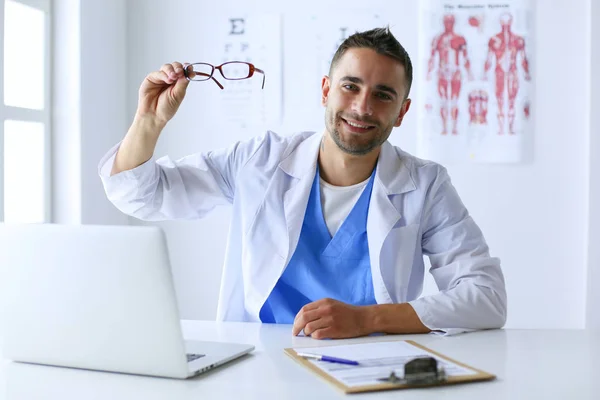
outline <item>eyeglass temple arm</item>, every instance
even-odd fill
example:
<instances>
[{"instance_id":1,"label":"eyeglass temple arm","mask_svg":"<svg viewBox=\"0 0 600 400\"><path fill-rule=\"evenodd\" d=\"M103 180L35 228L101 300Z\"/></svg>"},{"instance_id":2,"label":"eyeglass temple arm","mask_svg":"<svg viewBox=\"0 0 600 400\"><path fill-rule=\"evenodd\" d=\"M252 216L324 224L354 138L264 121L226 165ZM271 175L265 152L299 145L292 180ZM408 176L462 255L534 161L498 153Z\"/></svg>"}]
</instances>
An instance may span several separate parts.
<instances>
[{"instance_id":1,"label":"eyeglass temple arm","mask_svg":"<svg viewBox=\"0 0 600 400\"><path fill-rule=\"evenodd\" d=\"M219 86L222 91L224 88L221 83L217 81L214 77L215 76L210 76L210 78ZM207 76L209 76L208 74L200 72L195 72L196 75ZM184 70L184 74L189 78L189 74L188 72Z\"/></svg>"},{"instance_id":2,"label":"eyeglass temple arm","mask_svg":"<svg viewBox=\"0 0 600 400\"><path fill-rule=\"evenodd\" d=\"M211 76L211 79L219 86L222 91L224 88L221 83L217 81L214 77L215 76Z\"/></svg>"},{"instance_id":3,"label":"eyeglass temple arm","mask_svg":"<svg viewBox=\"0 0 600 400\"><path fill-rule=\"evenodd\" d=\"M264 89L265 78L265 74L264 71L255 67L255 71L261 73L263 76L262 88Z\"/></svg>"}]
</instances>

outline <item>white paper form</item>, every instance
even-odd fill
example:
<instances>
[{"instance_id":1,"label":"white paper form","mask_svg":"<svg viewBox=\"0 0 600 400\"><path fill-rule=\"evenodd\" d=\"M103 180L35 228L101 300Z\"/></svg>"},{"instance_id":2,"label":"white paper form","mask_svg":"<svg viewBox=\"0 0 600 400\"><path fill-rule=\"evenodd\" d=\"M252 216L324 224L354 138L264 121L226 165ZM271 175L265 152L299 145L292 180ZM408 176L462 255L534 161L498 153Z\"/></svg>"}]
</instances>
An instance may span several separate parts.
<instances>
[{"instance_id":1,"label":"white paper form","mask_svg":"<svg viewBox=\"0 0 600 400\"><path fill-rule=\"evenodd\" d=\"M387 378L393 370L397 377L402 378L404 374L404 364L417 357L432 357L436 359L439 366L444 367L447 377L475 375L476 371L459 365L444 359L435 354L404 341L396 341L392 342L379 342L325 347L303 348L296 348L295 351L343 358L358 361L358 366L334 363L309 359L308 361L328 375L349 387L368 385L381 384L380 378Z\"/></svg>"}]
</instances>

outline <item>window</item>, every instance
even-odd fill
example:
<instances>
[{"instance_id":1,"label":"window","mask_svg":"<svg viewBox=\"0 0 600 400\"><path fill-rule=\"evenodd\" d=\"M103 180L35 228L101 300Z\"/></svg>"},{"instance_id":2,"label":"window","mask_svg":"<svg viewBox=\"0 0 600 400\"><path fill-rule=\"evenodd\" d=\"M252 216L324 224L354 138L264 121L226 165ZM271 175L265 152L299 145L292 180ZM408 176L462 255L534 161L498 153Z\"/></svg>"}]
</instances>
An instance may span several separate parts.
<instances>
[{"instance_id":1,"label":"window","mask_svg":"<svg viewBox=\"0 0 600 400\"><path fill-rule=\"evenodd\" d=\"M0 221L23 223L50 222L50 182L51 178L50 105L50 0L6 0L4 4L0 45L0 93L3 100L0 105Z\"/></svg>"}]
</instances>

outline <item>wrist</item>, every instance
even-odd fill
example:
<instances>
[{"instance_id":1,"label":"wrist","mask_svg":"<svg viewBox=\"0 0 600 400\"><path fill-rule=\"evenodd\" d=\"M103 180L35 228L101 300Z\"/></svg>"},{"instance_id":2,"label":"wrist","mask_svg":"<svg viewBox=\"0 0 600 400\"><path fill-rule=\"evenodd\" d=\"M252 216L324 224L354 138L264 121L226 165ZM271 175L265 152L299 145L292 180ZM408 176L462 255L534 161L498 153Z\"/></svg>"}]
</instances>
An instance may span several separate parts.
<instances>
[{"instance_id":1,"label":"wrist","mask_svg":"<svg viewBox=\"0 0 600 400\"><path fill-rule=\"evenodd\" d=\"M381 304L363 307L361 319L364 328L365 334L380 333L400 334L411 333L426 333L430 331L421 321L412 306L408 303L401 303L397 304Z\"/></svg>"},{"instance_id":2,"label":"wrist","mask_svg":"<svg viewBox=\"0 0 600 400\"><path fill-rule=\"evenodd\" d=\"M166 125L168 121L164 121L157 117L153 115L136 113L130 130L142 134L150 136L154 136L158 137Z\"/></svg>"},{"instance_id":3,"label":"wrist","mask_svg":"<svg viewBox=\"0 0 600 400\"><path fill-rule=\"evenodd\" d=\"M360 311L360 325L362 328L364 335L369 335L373 333L382 332L378 328L378 305L373 305L371 306L365 306L359 307Z\"/></svg>"}]
</instances>

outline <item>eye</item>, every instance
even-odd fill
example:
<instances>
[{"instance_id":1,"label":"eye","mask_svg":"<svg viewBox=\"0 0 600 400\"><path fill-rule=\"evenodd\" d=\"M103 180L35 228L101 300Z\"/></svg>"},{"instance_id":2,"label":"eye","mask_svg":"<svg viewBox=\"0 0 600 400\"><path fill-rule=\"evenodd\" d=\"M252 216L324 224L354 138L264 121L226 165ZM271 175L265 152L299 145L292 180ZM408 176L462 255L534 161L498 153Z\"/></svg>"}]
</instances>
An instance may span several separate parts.
<instances>
[{"instance_id":1,"label":"eye","mask_svg":"<svg viewBox=\"0 0 600 400\"><path fill-rule=\"evenodd\" d=\"M384 92L378 92L377 94L376 92L376 97L377 97L382 100L386 101L390 101L394 99L388 94Z\"/></svg>"},{"instance_id":2,"label":"eye","mask_svg":"<svg viewBox=\"0 0 600 400\"><path fill-rule=\"evenodd\" d=\"M344 83L343 88L347 90L354 91L358 90L358 87L356 85L352 84L345 84Z\"/></svg>"}]
</instances>

